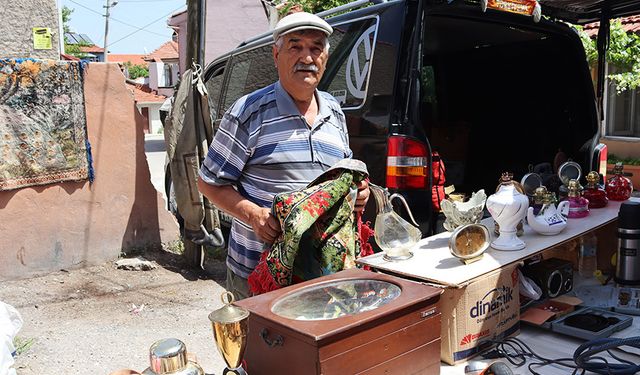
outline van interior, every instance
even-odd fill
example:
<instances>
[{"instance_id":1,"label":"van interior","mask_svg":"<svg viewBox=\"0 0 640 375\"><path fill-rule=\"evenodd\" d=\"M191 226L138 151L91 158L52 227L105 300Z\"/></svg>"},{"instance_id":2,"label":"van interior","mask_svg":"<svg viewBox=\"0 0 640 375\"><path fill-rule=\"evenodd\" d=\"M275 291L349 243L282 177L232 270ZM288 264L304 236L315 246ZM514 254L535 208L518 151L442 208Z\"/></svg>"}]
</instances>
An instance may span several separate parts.
<instances>
[{"instance_id":1,"label":"van interior","mask_svg":"<svg viewBox=\"0 0 640 375\"><path fill-rule=\"evenodd\" d=\"M433 151L438 151L446 166L446 186L454 185L455 191L468 195L483 188L488 195L494 192L502 172L511 172L517 181L528 172L537 171L545 183L552 189L558 165L569 159L580 163L586 169L589 164L589 147L597 131L597 117L595 113L594 92L582 46L575 31L543 20L537 25L528 17L506 15L501 17L515 22L496 21L495 17L480 20L476 18L437 14L427 15L424 32L421 120Z\"/></svg>"}]
</instances>

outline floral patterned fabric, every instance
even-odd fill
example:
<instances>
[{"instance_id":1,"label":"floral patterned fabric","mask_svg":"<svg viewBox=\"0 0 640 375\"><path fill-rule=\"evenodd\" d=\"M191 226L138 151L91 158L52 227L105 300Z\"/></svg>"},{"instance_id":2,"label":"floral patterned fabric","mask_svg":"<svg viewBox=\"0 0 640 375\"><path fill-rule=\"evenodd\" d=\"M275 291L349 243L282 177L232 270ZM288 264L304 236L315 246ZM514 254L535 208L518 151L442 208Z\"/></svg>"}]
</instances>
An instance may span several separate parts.
<instances>
[{"instance_id":1,"label":"floral patterned fabric","mask_svg":"<svg viewBox=\"0 0 640 375\"><path fill-rule=\"evenodd\" d=\"M314 278L356 266L355 258L374 253L367 241L373 232L366 224L362 224L360 216L353 213L357 192L355 183L367 177L364 173L348 170L335 170L312 186L300 191L278 194L274 199L271 211L280 222L283 232L269 250L264 252L258 265L248 278L250 289L254 295L277 289L294 283Z\"/></svg>"}]
</instances>

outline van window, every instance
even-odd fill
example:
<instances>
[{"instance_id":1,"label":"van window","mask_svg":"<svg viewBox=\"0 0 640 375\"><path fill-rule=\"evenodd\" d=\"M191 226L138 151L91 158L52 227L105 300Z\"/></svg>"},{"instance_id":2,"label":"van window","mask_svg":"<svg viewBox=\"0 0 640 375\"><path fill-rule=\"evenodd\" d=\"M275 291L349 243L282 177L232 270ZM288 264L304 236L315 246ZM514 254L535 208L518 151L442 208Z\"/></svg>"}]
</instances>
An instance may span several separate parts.
<instances>
[{"instance_id":1,"label":"van window","mask_svg":"<svg viewBox=\"0 0 640 375\"><path fill-rule=\"evenodd\" d=\"M220 113L220 117L217 112L219 103L220 96L224 75L224 69L220 69L214 73L214 76L209 79L205 82L205 86L207 90L209 107L210 111L211 118L213 124L218 118L222 117Z\"/></svg>"},{"instance_id":2,"label":"van window","mask_svg":"<svg viewBox=\"0 0 640 375\"><path fill-rule=\"evenodd\" d=\"M278 74L273 62L272 45L270 44L247 51L242 52L232 57L229 63L229 73L226 80L227 84L226 90L224 97L222 112L226 112L229 107L240 97L278 81Z\"/></svg>"},{"instance_id":3,"label":"van window","mask_svg":"<svg viewBox=\"0 0 640 375\"><path fill-rule=\"evenodd\" d=\"M330 38L330 56L325 74L320 85L320 89L331 93L340 103L343 108L358 107L362 105L365 100L369 75L374 49L374 40L376 29L376 18L366 18L334 26L334 31Z\"/></svg>"}]
</instances>

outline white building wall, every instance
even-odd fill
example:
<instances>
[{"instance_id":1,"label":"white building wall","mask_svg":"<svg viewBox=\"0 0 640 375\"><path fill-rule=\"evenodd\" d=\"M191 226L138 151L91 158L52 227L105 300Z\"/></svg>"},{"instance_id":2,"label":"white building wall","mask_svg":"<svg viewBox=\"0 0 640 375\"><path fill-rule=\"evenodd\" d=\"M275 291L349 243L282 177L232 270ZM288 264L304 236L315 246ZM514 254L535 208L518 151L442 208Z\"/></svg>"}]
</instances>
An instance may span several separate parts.
<instances>
[{"instance_id":1,"label":"white building wall","mask_svg":"<svg viewBox=\"0 0 640 375\"><path fill-rule=\"evenodd\" d=\"M148 108L149 120L149 129L151 134L156 134L160 133L163 127L160 117L159 109L163 102L158 103L148 104L149 110Z\"/></svg>"},{"instance_id":2,"label":"white building wall","mask_svg":"<svg viewBox=\"0 0 640 375\"><path fill-rule=\"evenodd\" d=\"M164 82L163 78L164 70L164 64L160 62L149 62L149 87L153 90L158 90L159 85Z\"/></svg>"},{"instance_id":3,"label":"white building wall","mask_svg":"<svg viewBox=\"0 0 640 375\"><path fill-rule=\"evenodd\" d=\"M172 27L176 30L178 37L177 39L179 52L179 68L181 73L187 69L186 64L186 56L187 36L187 12L183 12L179 14L171 17L168 22L168 25Z\"/></svg>"},{"instance_id":4,"label":"white building wall","mask_svg":"<svg viewBox=\"0 0 640 375\"><path fill-rule=\"evenodd\" d=\"M159 134L163 128L163 125L160 116L159 109L163 103L161 102L157 103L153 102L145 102L143 103L136 103L137 110L141 114L143 113L142 109L147 106L148 110L148 122L149 134Z\"/></svg>"}]
</instances>

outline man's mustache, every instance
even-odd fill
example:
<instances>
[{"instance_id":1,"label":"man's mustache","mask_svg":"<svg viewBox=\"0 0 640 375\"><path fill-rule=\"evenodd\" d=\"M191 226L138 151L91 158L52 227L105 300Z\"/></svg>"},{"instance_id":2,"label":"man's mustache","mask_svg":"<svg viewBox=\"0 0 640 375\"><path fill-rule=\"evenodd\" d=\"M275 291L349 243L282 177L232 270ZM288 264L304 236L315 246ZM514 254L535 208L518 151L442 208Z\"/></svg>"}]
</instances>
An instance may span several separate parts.
<instances>
[{"instance_id":1,"label":"man's mustache","mask_svg":"<svg viewBox=\"0 0 640 375\"><path fill-rule=\"evenodd\" d=\"M316 74L319 70L318 67L314 64L310 64L298 63L294 66L294 72L301 71L307 71L316 72Z\"/></svg>"}]
</instances>

